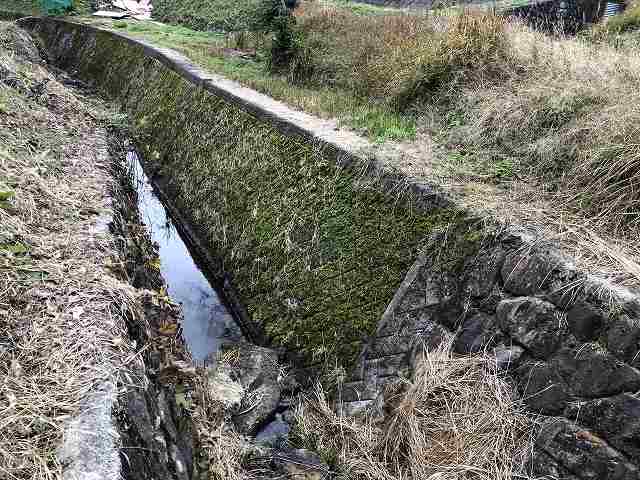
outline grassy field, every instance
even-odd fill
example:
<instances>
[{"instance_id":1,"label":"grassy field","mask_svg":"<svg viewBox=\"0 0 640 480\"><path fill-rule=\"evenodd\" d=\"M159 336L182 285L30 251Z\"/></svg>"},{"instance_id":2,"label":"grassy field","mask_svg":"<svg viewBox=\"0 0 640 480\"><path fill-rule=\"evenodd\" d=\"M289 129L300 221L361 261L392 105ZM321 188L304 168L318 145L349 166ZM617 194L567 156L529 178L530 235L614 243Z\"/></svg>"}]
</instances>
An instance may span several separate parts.
<instances>
[{"instance_id":1,"label":"grassy field","mask_svg":"<svg viewBox=\"0 0 640 480\"><path fill-rule=\"evenodd\" d=\"M165 23L183 25L198 30L213 30L236 31L246 30L251 27L256 12L264 2L260 0L242 0L234 2L227 0L155 0L154 5L154 18ZM337 5L357 15L381 15L400 11L396 9L353 2L346 0L334 0L330 5Z\"/></svg>"},{"instance_id":2,"label":"grassy field","mask_svg":"<svg viewBox=\"0 0 640 480\"><path fill-rule=\"evenodd\" d=\"M7 14L31 15L40 13L39 0L0 0L0 12Z\"/></svg>"},{"instance_id":3,"label":"grassy field","mask_svg":"<svg viewBox=\"0 0 640 480\"><path fill-rule=\"evenodd\" d=\"M122 21L104 24L122 32L148 40L162 46L172 48L184 54L197 64L285 102L294 107L325 118L336 118L340 123L355 129L377 141L414 139L416 135L416 117L410 114L391 110L381 101L374 101L366 96L355 95L351 89L325 87L308 83L292 83L287 73L272 73L268 71L266 53L262 44L264 40L260 35L253 33L233 33L196 31L185 27L159 24L154 22Z\"/></svg>"}]
</instances>

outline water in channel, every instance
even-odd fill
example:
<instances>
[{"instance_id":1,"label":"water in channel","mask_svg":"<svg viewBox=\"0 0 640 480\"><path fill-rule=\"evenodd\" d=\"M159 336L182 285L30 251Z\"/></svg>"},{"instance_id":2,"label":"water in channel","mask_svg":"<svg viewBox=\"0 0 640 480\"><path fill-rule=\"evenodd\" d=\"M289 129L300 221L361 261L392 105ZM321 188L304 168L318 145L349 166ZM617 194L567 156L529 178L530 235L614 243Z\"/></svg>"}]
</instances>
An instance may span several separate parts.
<instances>
[{"instance_id":1,"label":"water in channel","mask_svg":"<svg viewBox=\"0 0 640 480\"><path fill-rule=\"evenodd\" d=\"M238 342L243 338L239 328L202 272L197 266L168 213L154 191L153 186L144 172L138 156L134 150L127 153L127 165L135 183L138 200L138 207L142 221L147 227L153 241L159 245L160 270L167 285L169 295L173 301L181 304L183 316L183 335L195 362L202 362L211 354L216 352L221 342Z\"/></svg>"}]
</instances>

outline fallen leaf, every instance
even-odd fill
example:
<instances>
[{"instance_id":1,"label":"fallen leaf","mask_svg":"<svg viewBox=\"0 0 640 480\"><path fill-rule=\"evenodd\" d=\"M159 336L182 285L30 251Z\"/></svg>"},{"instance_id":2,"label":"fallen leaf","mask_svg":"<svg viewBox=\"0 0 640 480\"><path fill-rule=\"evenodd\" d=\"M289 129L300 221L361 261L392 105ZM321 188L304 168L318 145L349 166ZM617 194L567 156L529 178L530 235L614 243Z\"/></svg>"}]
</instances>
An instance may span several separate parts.
<instances>
[{"instance_id":1,"label":"fallen leaf","mask_svg":"<svg viewBox=\"0 0 640 480\"><path fill-rule=\"evenodd\" d=\"M176 334L177 330L177 324L165 324L160 326L159 331L162 335L167 335L167 336Z\"/></svg>"},{"instance_id":2,"label":"fallen leaf","mask_svg":"<svg viewBox=\"0 0 640 480\"><path fill-rule=\"evenodd\" d=\"M155 258L155 259L149 261L149 266L154 269L158 271L160 271L161 267L161 263L159 258Z\"/></svg>"},{"instance_id":3,"label":"fallen leaf","mask_svg":"<svg viewBox=\"0 0 640 480\"><path fill-rule=\"evenodd\" d=\"M10 369L10 373L12 377L17 378L21 377L23 371L22 367L18 361L14 359L11 363Z\"/></svg>"},{"instance_id":4,"label":"fallen leaf","mask_svg":"<svg viewBox=\"0 0 640 480\"><path fill-rule=\"evenodd\" d=\"M181 406L185 408L186 409L190 408L191 404L191 402L187 399L185 394L183 393L178 393L175 395L176 405L180 407Z\"/></svg>"},{"instance_id":5,"label":"fallen leaf","mask_svg":"<svg viewBox=\"0 0 640 480\"><path fill-rule=\"evenodd\" d=\"M24 254L28 252L30 250L24 244L20 243L14 243L12 244L6 244L0 245L0 250L3 250L13 254Z\"/></svg>"},{"instance_id":6,"label":"fallen leaf","mask_svg":"<svg viewBox=\"0 0 640 480\"><path fill-rule=\"evenodd\" d=\"M576 438L579 439L585 440L591 443L600 445L601 443L602 445L602 440L590 432L585 430L581 430L583 431L578 431L576 434Z\"/></svg>"}]
</instances>

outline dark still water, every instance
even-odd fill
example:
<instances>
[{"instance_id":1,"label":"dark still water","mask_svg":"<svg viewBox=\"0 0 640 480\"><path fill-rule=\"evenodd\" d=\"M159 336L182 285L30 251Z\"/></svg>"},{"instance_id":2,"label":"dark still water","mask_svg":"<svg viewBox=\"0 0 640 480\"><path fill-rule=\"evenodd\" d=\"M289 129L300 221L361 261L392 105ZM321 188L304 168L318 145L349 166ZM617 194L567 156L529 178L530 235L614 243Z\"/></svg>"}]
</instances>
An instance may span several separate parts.
<instances>
[{"instance_id":1,"label":"dark still water","mask_svg":"<svg viewBox=\"0 0 640 480\"><path fill-rule=\"evenodd\" d=\"M181 304L184 319L182 327L185 340L191 351L194 361L202 362L209 354L216 352L221 342L239 342L242 338L239 328L202 272L195 263L186 245L181 238L165 208L155 193L153 187L143 170L142 166L136 153L132 151L127 154L127 162L136 186L138 197L138 207L142 220L147 227L153 240L159 245L160 269L168 288L169 295L173 301Z\"/></svg>"}]
</instances>

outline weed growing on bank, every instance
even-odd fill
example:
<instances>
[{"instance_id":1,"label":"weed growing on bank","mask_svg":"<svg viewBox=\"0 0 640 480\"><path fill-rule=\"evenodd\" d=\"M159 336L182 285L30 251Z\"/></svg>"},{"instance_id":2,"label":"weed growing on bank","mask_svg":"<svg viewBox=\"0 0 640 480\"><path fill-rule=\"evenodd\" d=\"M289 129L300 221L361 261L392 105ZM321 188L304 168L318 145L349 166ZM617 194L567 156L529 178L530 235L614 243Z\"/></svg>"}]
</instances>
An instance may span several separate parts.
<instances>
[{"instance_id":1,"label":"weed growing on bank","mask_svg":"<svg viewBox=\"0 0 640 480\"><path fill-rule=\"evenodd\" d=\"M471 478L481 480L509 480L513 478L526 478L526 459L532 447L533 418L525 414L512 394L512 389L497 373L494 359L477 356L453 356L446 344L433 351L424 353L417 359L413 378L398 386L385 397L383 418L371 412L358 417L347 417L340 414L341 406L330 402L322 389L305 397L297 408L293 442L319 453L333 469L338 479L361 480L415 480L449 478Z\"/></svg>"}]
</instances>

